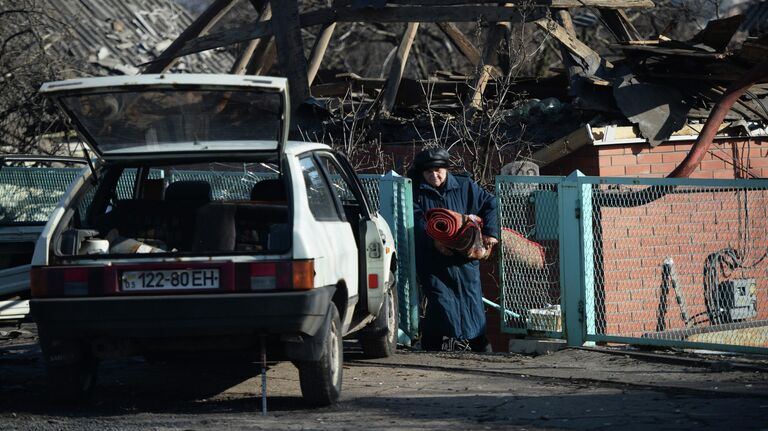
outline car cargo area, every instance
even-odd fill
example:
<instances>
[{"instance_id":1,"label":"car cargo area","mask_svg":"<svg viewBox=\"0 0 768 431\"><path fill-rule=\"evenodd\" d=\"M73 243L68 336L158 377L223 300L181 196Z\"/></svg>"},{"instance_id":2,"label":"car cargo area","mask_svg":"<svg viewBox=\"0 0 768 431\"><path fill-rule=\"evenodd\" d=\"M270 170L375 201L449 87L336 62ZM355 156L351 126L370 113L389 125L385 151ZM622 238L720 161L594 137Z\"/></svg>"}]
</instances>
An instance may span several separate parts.
<instances>
[{"instance_id":1,"label":"car cargo area","mask_svg":"<svg viewBox=\"0 0 768 431\"><path fill-rule=\"evenodd\" d=\"M151 253L193 254L203 253L279 253L290 248L290 215L285 184L273 175L248 168L261 165L242 163L221 163L208 165L128 168L111 167L104 172L97 188L81 193L80 203L72 208L70 221L59 233L57 254L61 256L136 255Z\"/></svg>"}]
</instances>

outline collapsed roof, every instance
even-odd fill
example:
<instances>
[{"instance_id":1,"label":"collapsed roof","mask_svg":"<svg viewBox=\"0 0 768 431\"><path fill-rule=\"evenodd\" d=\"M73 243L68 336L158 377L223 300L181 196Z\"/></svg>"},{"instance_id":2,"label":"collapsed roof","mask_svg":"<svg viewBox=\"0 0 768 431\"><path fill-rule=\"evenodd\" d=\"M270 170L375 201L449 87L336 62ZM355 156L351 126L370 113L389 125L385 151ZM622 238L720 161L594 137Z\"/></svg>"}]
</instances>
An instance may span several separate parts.
<instances>
[{"instance_id":1,"label":"collapsed roof","mask_svg":"<svg viewBox=\"0 0 768 431\"><path fill-rule=\"evenodd\" d=\"M651 0L589 1L552 0L527 2L524 7L512 4L498 7L496 2L368 0L337 0L332 7L300 11L300 2L279 2L251 1L261 14L257 21L236 29L205 35L199 30L213 26L234 0L216 0L166 51L147 65L145 72L162 72L187 55L237 43L247 44L229 70L234 73L273 74L276 62L280 73L290 79L294 105L311 100L312 116L335 115L328 111L341 109L381 119L379 133L384 142L418 141L419 132L413 128L396 128L398 124L418 122L426 110L447 116L497 105L509 120L508 135L520 133L520 124L546 116L558 127L526 128L534 150L584 124L635 124L639 134L655 146L688 124L702 122L727 87L768 54L767 19L768 1L755 3L743 14L712 21L690 41L673 40L661 33L651 38L642 36L624 12L626 8L653 8ZM354 73L321 69L322 59L337 22L408 23L386 78L360 76ZM493 64L495 51L511 23L527 22L536 25L561 46L564 66L547 78L507 80L498 64ZM473 75L458 75L448 71L435 71L429 80L406 79L402 72L419 25L437 24L449 42L477 69ZM570 17L569 8L596 7L601 21L617 41L611 46L622 54L608 60L576 37ZM743 133L763 133L768 120L768 83L759 83L738 100L726 120L741 123ZM478 48L454 23L477 21L490 22L483 47ZM312 25L320 28L309 58L300 51L302 32ZM502 100L501 93L522 95L528 100L521 103L520 98ZM304 129L312 130L312 119L305 117ZM341 98L347 106L338 106Z\"/></svg>"}]
</instances>

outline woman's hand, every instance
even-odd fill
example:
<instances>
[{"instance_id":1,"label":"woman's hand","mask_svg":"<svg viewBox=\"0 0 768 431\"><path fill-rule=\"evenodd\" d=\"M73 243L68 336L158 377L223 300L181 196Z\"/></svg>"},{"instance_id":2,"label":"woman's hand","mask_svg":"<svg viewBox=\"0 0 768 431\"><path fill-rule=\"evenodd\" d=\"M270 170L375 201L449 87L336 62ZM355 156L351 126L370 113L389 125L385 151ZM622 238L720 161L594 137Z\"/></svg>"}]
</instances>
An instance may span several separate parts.
<instances>
[{"instance_id":1,"label":"woman's hand","mask_svg":"<svg viewBox=\"0 0 768 431\"><path fill-rule=\"evenodd\" d=\"M453 251L438 241L434 240L433 242L435 247L438 251L440 253L446 256L450 256L454 254Z\"/></svg>"},{"instance_id":2,"label":"woman's hand","mask_svg":"<svg viewBox=\"0 0 768 431\"><path fill-rule=\"evenodd\" d=\"M494 237L490 236L487 236L483 235L483 243L486 249L492 249L497 243L498 245L498 239Z\"/></svg>"}]
</instances>

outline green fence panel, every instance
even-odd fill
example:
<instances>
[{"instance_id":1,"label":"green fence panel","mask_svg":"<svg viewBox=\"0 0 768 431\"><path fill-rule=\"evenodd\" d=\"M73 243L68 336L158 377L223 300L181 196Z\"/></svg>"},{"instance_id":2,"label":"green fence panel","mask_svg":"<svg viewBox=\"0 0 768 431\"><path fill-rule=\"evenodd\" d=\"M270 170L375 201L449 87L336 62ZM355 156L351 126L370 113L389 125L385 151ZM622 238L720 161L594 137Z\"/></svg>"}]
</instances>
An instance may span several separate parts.
<instances>
[{"instance_id":1,"label":"green fence panel","mask_svg":"<svg viewBox=\"0 0 768 431\"><path fill-rule=\"evenodd\" d=\"M520 258L522 240L503 236L500 263L503 307L519 314L521 318L507 318L501 325L506 333L542 333L550 336L567 338L569 346L593 342L610 342L768 354L768 180L748 180L646 179L585 177L577 174L568 177L497 177L501 227L515 230L525 238L544 246L547 271L531 267L531 261ZM536 310L537 302L549 298L554 305L559 294L560 311L552 305ZM563 325L564 332L552 330L556 321ZM557 238L553 240L553 229L557 229ZM554 221L546 214L557 214Z\"/></svg>"},{"instance_id":2,"label":"green fence panel","mask_svg":"<svg viewBox=\"0 0 768 431\"><path fill-rule=\"evenodd\" d=\"M591 188L595 242L594 251L594 327L587 329L587 339L592 341L619 342L759 353L768 353L768 180L732 180L585 178L583 182Z\"/></svg>"},{"instance_id":3,"label":"green fence panel","mask_svg":"<svg viewBox=\"0 0 768 431\"><path fill-rule=\"evenodd\" d=\"M415 254L413 210L412 203L412 185L410 179L398 176L395 172L391 172L384 176L373 176L363 175L362 180L370 196L377 196L373 201L377 203L381 216L388 222L395 240L398 259L398 263L395 277L398 291L399 307L399 322L401 333L399 337L401 343L410 345L418 335L420 295L417 282L415 266Z\"/></svg>"},{"instance_id":4,"label":"green fence panel","mask_svg":"<svg viewBox=\"0 0 768 431\"><path fill-rule=\"evenodd\" d=\"M501 176L496 178L496 193L498 201L499 221L502 234L499 262L502 316L501 323L502 332L518 334L536 333L556 337L562 337L562 314L559 257L560 253L558 201L561 177L523 177Z\"/></svg>"},{"instance_id":5,"label":"green fence panel","mask_svg":"<svg viewBox=\"0 0 768 431\"><path fill-rule=\"evenodd\" d=\"M81 169L65 168L21 167L1 167L0 172L0 224L6 225L17 224L44 224L47 220L71 182L80 175Z\"/></svg>"}]
</instances>

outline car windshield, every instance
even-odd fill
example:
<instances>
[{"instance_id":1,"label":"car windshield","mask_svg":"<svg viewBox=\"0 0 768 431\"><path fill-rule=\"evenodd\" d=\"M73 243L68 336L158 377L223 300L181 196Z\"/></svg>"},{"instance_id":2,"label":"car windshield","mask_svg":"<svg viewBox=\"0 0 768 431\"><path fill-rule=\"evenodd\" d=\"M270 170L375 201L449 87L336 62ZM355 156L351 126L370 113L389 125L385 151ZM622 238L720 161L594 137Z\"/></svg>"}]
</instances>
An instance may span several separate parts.
<instances>
[{"instance_id":1,"label":"car windshield","mask_svg":"<svg viewBox=\"0 0 768 431\"><path fill-rule=\"evenodd\" d=\"M276 149L282 125L283 102L281 94L264 90L148 90L89 94L64 97L60 101L80 125L88 140L102 153L128 153L162 151L214 150L224 147L252 147L256 149Z\"/></svg>"}]
</instances>

